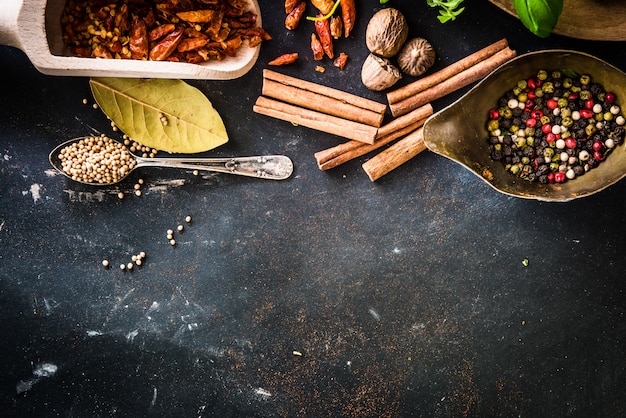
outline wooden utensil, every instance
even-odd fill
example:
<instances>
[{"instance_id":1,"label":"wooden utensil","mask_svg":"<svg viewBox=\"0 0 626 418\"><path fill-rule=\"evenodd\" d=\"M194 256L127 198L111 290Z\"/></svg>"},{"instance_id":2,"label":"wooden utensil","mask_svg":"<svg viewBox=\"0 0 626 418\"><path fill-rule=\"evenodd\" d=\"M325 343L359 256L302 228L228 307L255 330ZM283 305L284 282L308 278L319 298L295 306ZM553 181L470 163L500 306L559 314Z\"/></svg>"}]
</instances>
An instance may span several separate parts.
<instances>
[{"instance_id":1,"label":"wooden utensil","mask_svg":"<svg viewBox=\"0 0 626 418\"><path fill-rule=\"evenodd\" d=\"M607 0L603 1L593 0L577 0L575 1L565 1L562 13L553 31L554 34L562 35L578 39L605 41L626 41L626 3L622 0ZM493 4L512 15L517 16L512 0L489 0Z\"/></svg>"},{"instance_id":2,"label":"wooden utensil","mask_svg":"<svg viewBox=\"0 0 626 418\"><path fill-rule=\"evenodd\" d=\"M72 56L63 43L60 20L65 0L0 0L0 44L11 46L21 49L40 72L50 75L98 77L96 76L119 77L151 78L203 79L222 80L238 78L246 73L254 66L259 54L259 46L251 48L244 44L239 50L236 57L228 57L220 61L210 61L200 64L130 60L86 58ZM251 9L257 14L259 26L261 22L259 6L257 0L250 0Z\"/></svg>"}]
</instances>

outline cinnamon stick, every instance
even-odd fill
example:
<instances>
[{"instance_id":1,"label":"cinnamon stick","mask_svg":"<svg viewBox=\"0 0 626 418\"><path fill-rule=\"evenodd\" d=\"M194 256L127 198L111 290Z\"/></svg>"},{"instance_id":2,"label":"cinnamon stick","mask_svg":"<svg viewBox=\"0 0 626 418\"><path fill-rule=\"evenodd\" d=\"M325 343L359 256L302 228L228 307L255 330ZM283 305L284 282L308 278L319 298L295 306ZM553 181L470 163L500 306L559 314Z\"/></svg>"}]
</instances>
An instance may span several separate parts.
<instances>
[{"instance_id":1,"label":"cinnamon stick","mask_svg":"<svg viewBox=\"0 0 626 418\"><path fill-rule=\"evenodd\" d=\"M351 160L359 157L371 152L388 144L395 140L411 133L422 126L427 119L415 122L379 139L374 144L366 144L355 141L350 141L335 147L319 152L315 154L319 169L324 171L334 168Z\"/></svg>"},{"instance_id":2,"label":"cinnamon stick","mask_svg":"<svg viewBox=\"0 0 626 418\"><path fill-rule=\"evenodd\" d=\"M314 154L320 170L328 170L360 156L364 155L389 143L396 139L408 134L424 124L427 118L433 114L433 109L431 105L427 104L407 114L395 119L379 128L377 134L377 138L374 144L370 145L365 144L358 141L350 141L318 152Z\"/></svg>"},{"instance_id":3,"label":"cinnamon stick","mask_svg":"<svg viewBox=\"0 0 626 418\"><path fill-rule=\"evenodd\" d=\"M387 98L389 103L395 103L434 86L463 71L481 62L500 51L508 47L508 40L502 39L432 74L388 93Z\"/></svg>"},{"instance_id":4,"label":"cinnamon stick","mask_svg":"<svg viewBox=\"0 0 626 418\"><path fill-rule=\"evenodd\" d=\"M322 111L326 113L330 113L332 106L342 103L355 107L368 114L372 121L371 125L377 127L381 126L385 113L387 109L387 105L346 92L333 88L304 80L282 74L268 69L263 69L263 78L264 82L269 80L304 91L312 92L317 95L319 100L328 99L323 108L318 108L308 107L314 110ZM345 117L341 114L335 114L335 116ZM270 95L264 92L263 95ZM294 104L289 100L285 101ZM310 104L304 107L312 106Z\"/></svg>"},{"instance_id":5,"label":"cinnamon stick","mask_svg":"<svg viewBox=\"0 0 626 418\"><path fill-rule=\"evenodd\" d=\"M498 67L516 56L516 52L507 47L481 62L463 71L428 89L395 103L389 105L393 116L402 115L422 105L443 97L484 77Z\"/></svg>"},{"instance_id":6,"label":"cinnamon stick","mask_svg":"<svg viewBox=\"0 0 626 418\"><path fill-rule=\"evenodd\" d=\"M369 144L373 144L378 130L376 127L365 124L352 121L323 113L293 105L269 98L260 95L253 107L254 112L286 121L328 133Z\"/></svg>"},{"instance_id":7,"label":"cinnamon stick","mask_svg":"<svg viewBox=\"0 0 626 418\"><path fill-rule=\"evenodd\" d=\"M378 113L369 109L365 109L344 101L312 91L305 89L296 87L269 79L263 79L262 95L295 105L365 124L377 127L380 126L384 117L384 113Z\"/></svg>"},{"instance_id":8,"label":"cinnamon stick","mask_svg":"<svg viewBox=\"0 0 626 418\"><path fill-rule=\"evenodd\" d=\"M423 127L421 127L416 130L402 139L398 141L363 164L362 167L372 182L377 180L386 174L408 161L427 148L424 142Z\"/></svg>"}]
</instances>

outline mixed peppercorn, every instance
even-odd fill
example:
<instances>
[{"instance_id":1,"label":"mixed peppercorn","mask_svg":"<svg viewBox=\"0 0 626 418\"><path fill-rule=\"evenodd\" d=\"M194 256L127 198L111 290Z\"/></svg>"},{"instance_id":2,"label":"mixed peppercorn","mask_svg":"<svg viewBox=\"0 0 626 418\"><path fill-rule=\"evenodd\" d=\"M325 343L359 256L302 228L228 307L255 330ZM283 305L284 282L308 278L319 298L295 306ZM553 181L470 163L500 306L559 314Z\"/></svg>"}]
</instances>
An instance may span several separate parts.
<instances>
[{"instance_id":1,"label":"mixed peppercorn","mask_svg":"<svg viewBox=\"0 0 626 418\"><path fill-rule=\"evenodd\" d=\"M615 147L623 143L625 120L615 94L604 90L602 85L593 81L590 75L581 75L569 70L540 70L535 76L520 81L500 98L496 107L490 110L487 124L490 159L502 162L508 172L527 181L544 183L562 183L580 176L602 163Z\"/></svg>"}]
</instances>

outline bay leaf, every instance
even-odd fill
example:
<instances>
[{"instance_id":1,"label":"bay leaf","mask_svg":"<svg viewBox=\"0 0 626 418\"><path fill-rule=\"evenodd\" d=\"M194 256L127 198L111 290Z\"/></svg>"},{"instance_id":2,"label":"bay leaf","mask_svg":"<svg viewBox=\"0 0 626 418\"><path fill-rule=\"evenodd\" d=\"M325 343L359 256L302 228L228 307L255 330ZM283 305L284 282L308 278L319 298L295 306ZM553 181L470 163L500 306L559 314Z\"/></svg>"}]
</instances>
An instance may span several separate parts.
<instances>
[{"instance_id":1,"label":"bay leaf","mask_svg":"<svg viewBox=\"0 0 626 418\"><path fill-rule=\"evenodd\" d=\"M196 153L210 150L227 142L228 138L225 126L219 114L205 95L197 89L181 80L161 79L103 78L90 78L90 86L96 102L107 116L116 124L118 128L133 140L151 148L174 153Z\"/></svg>"}]
</instances>

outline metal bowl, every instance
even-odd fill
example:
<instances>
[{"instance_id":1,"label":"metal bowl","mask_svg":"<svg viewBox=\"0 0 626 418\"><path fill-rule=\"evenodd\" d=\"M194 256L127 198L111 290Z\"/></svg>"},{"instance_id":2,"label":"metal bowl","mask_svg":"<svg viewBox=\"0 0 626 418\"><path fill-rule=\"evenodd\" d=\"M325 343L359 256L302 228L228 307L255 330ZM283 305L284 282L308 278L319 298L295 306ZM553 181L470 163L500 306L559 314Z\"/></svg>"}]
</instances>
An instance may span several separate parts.
<instances>
[{"instance_id":1,"label":"metal bowl","mask_svg":"<svg viewBox=\"0 0 626 418\"><path fill-rule=\"evenodd\" d=\"M585 53L567 50L543 50L518 56L495 70L456 102L436 113L427 120L424 127L424 137L426 146L432 151L461 164L499 192L515 197L548 201L567 201L593 194L610 186L626 176L626 143L616 147L603 163L583 175L567 182L556 184L544 184L517 179L507 172L499 161L492 161L489 155L487 140L488 134L486 127L488 111L496 105L499 98L520 80L535 74L540 70L570 69L582 74L590 74L593 81L601 83L606 91L615 92L618 103L623 109L626 98L626 73L600 59Z\"/></svg>"}]
</instances>

